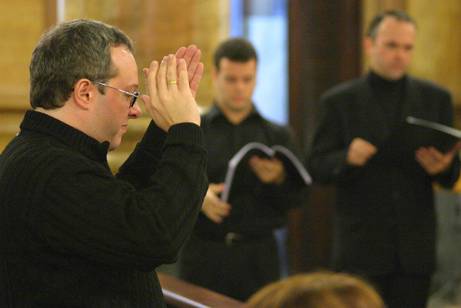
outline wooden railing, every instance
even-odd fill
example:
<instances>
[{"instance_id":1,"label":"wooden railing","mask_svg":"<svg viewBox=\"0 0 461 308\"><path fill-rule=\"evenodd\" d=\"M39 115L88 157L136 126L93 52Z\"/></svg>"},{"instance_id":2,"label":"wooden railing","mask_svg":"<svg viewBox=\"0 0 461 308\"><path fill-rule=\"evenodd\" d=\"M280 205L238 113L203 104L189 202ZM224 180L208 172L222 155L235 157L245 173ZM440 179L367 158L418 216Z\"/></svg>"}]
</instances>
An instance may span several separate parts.
<instances>
[{"instance_id":1,"label":"wooden railing","mask_svg":"<svg viewBox=\"0 0 461 308\"><path fill-rule=\"evenodd\" d=\"M220 307L243 308L244 304L241 302L210 290L197 286L174 277L170 275L162 273L158 273L159 278L165 300L169 307L188 308Z\"/></svg>"}]
</instances>

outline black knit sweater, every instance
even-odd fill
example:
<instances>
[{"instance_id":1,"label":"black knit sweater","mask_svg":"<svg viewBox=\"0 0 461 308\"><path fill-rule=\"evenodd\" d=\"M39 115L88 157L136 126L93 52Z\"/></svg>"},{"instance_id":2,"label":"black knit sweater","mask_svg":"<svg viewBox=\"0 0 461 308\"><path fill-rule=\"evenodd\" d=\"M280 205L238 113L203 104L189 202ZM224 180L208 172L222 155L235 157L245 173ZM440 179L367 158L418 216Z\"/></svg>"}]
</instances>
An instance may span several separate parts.
<instances>
[{"instance_id":1,"label":"black knit sweater","mask_svg":"<svg viewBox=\"0 0 461 308\"><path fill-rule=\"evenodd\" d=\"M179 249L192 230L207 188L206 171L206 157L200 127L186 123L172 126L167 134L151 123L143 139L115 177L111 174L106 158L108 143L100 143L79 131L43 113L28 110L21 125L21 131L3 151L0 161L0 307L164 307L160 286L154 270L158 265L175 261Z\"/></svg>"}]
</instances>

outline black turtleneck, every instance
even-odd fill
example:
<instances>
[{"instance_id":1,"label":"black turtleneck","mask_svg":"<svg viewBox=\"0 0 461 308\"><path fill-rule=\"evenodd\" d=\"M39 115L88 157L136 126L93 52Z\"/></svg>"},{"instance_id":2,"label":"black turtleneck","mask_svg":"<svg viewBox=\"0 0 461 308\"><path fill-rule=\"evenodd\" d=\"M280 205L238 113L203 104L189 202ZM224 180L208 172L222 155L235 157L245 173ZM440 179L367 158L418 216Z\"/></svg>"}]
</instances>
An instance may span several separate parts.
<instances>
[{"instance_id":1,"label":"black turtleneck","mask_svg":"<svg viewBox=\"0 0 461 308\"><path fill-rule=\"evenodd\" d=\"M21 132L7 146L0 161L0 307L164 307L160 285L153 270L160 264L174 261L180 248L192 230L208 186L206 179L206 156L201 129L197 125L186 123L174 125L166 134L152 123L142 140L116 177L112 175L106 161L108 142L101 143L70 126L43 113L28 110L21 125Z\"/></svg>"},{"instance_id":2,"label":"black turtleneck","mask_svg":"<svg viewBox=\"0 0 461 308\"><path fill-rule=\"evenodd\" d=\"M390 128L393 129L397 127L401 119L402 108L402 103L405 93L405 76L396 80L390 80L386 79L371 70L367 77L373 91L373 95L383 110L385 117Z\"/></svg>"}]
</instances>

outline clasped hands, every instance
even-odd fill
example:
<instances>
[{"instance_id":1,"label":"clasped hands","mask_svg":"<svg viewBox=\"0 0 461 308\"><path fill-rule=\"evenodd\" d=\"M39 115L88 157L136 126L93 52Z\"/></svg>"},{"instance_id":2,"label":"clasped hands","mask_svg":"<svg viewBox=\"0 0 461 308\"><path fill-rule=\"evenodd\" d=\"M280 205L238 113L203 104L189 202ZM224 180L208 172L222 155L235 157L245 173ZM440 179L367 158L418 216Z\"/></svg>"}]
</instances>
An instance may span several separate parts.
<instances>
[{"instance_id":1,"label":"clasped hands","mask_svg":"<svg viewBox=\"0 0 461 308\"><path fill-rule=\"evenodd\" d=\"M424 170L430 175L435 175L444 171L449 167L458 151L461 147L461 142L458 142L448 153L443 153L432 147L422 147L416 150L415 154L415 158ZM347 154L347 163L353 166L364 166L368 161L372 157L378 152L377 148L372 144L361 138L354 138L349 147Z\"/></svg>"},{"instance_id":2,"label":"clasped hands","mask_svg":"<svg viewBox=\"0 0 461 308\"><path fill-rule=\"evenodd\" d=\"M201 52L196 46L192 45L188 47L182 47L178 49L175 55L171 54L163 58L161 62L155 61L151 62L149 68L144 68L143 71L147 80L147 88L149 95L141 95L145 108L155 123L164 131L168 131L171 126L175 124L188 122L200 125L200 113L195 100L196 93L201 79L203 75L204 65L200 62Z\"/></svg>"}]
</instances>

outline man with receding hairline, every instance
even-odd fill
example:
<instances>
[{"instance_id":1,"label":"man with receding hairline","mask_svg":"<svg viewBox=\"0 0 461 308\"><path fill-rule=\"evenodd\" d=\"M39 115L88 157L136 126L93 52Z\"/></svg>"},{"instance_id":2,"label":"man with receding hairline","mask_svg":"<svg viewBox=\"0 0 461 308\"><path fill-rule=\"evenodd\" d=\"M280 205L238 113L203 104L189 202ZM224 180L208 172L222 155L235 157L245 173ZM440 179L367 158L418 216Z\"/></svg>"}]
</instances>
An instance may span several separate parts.
<instances>
[{"instance_id":1,"label":"man with receding hairline","mask_svg":"<svg viewBox=\"0 0 461 308\"><path fill-rule=\"evenodd\" d=\"M414 48L417 29L414 20L403 11L387 11L376 16L370 24L364 43L366 53L369 59L370 71L366 76L337 86L327 92L322 98L322 112L319 125L315 134L308 164L315 181L327 183L335 183L337 188L336 212L333 251L333 264L335 269L363 275L377 286L389 307L424 307L428 296L431 276L435 265L435 215L432 183L436 180L441 186L452 187L459 175L458 145L445 154L432 147L422 147L407 156L401 155L391 148L382 155L383 147L396 132L407 116L419 117L451 126L453 122L453 108L450 95L447 91L430 82L417 79L407 74Z\"/></svg>"},{"instance_id":2,"label":"man with receding hairline","mask_svg":"<svg viewBox=\"0 0 461 308\"><path fill-rule=\"evenodd\" d=\"M30 101L32 109L26 112L18 134L5 148L0 163L0 307L81 307L89 308L164 307L163 295L154 269L161 264L174 262L180 248L192 230L207 188L206 167L206 152L200 127L200 114L194 98L203 70L198 49L194 46L179 48L176 55L167 55L161 62L154 61L144 70L149 96L138 93L138 68L134 57L131 40L116 27L92 20L76 20L60 24L42 36L33 53L30 68ZM107 150L118 147L131 119L139 117L141 111L137 103L139 97L152 120L142 139L115 177L110 171L107 160Z\"/></svg>"}]
</instances>

